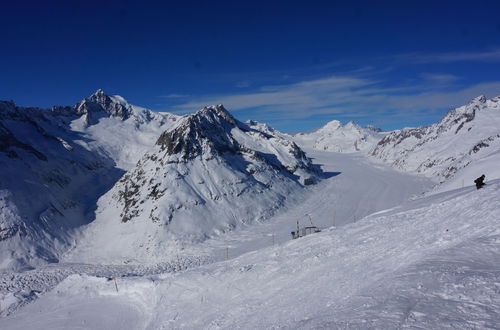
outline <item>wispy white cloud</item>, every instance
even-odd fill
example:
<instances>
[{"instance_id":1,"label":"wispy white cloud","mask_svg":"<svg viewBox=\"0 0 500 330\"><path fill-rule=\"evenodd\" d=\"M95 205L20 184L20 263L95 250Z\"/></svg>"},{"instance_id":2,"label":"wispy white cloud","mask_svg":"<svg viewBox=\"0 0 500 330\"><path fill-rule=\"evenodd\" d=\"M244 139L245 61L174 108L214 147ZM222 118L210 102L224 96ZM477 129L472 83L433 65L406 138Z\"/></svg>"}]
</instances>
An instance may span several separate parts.
<instances>
[{"instance_id":1,"label":"wispy white cloud","mask_svg":"<svg viewBox=\"0 0 500 330\"><path fill-rule=\"evenodd\" d=\"M494 50L475 52L458 52L436 53L414 53L399 55L395 57L405 61L415 63L445 63L466 61L487 62L500 62L500 49L492 49Z\"/></svg>"},{"instance_id":2,"label":"wispy white cloud","mask_svg":"<svg viewBox=\"0 0 500 330\"><path fill-rule=\"evenodd\" d=\"M346 101L351 93L356 89L369 86L375 82L366 79L351 77L338 77L334 76L321 79L304 81L287 85L274 85L264 86L252 93L243 93L227 95L218 95L210 96L183 104L176 107L177 111L186 111L190 112L209 104L213 104L222 103L234 111L251 108L262 107L276 107L276 109L293 109L316 108L321 107L335 103Z\"/></svg>"},{"instance_id":3,"label":"wispy white cloud","mask_svg":"<svg viewBox=\"0 0 500 330\"><path fill-rule=\"evenodd\" d=\"M173 93L171 94L164 95L158 96L162 98L175 99L186 98L190 96L187 94L177 94Z\"/></svg>"},{"instance_id":4,"label":"wispy white cloud","mask_svg":"<svg viewBox=\"0 0 500 330\"><path fill-rule=\"evenodd\" d=\"M419 80L411 85L388 87L385 81L353 76L332 76L311 80L307 80L290 84L264 86L253 92L227 95L211 95L175 106L175 113L190 113L207 105L223 103L230 111L239 112L251 118L261 120L296 120L317 116L333 118L337 117L354 118L377 118L378 124L407 121L421 121L432 115L436 115L438 110L447 109L464 104L473 98L479 95L495 96L500 94L500 81L476 84L466 87L459 87L453 84L461 78L450 74L425 73L420 75Z\"/></svg>"},{"instance_id":5,"label":"wispy white cloud","mask_svg":"<svg viewBox=\"0 0 500 330\"><path fill-rule=\"evenodd\" d=\"M461 78L455 75L443 73L421 73L420 76L424 81L424 83L428 83L434 85L443 86L448 85L457 81Z\"/></svg>"}]
</instances>

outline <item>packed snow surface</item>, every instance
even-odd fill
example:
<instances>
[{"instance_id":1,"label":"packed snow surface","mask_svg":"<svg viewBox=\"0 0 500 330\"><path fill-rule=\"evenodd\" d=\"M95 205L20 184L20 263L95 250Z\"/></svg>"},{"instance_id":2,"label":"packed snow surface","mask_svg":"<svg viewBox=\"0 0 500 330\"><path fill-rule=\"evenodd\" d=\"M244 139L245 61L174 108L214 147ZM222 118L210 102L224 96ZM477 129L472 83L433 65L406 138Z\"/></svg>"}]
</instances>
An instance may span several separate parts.
<instances>
[{"instance_id":1,"label":"packed snow surface","mask_svg":"<svg viewBox=\"0 0 500 330\"><path fill-rule=\"evenodd\" d=\"M500 232L498 225L500 210L500 181L490 181L481 191L470 185L461 188L427 196L418 195L418 191L429 187L431 183L424 178L397 172L387 166L375 165L359 154L343 154L309 151L315 162L322 163L326 172L335 168L340 171L309 191L302 202L264 223L251 226L179 251L179 260L204 251L206 255L206 265L146 270L133 272L131 266L92 266L58 265L63 269L73 269L74 273L35 300L0 321L0 326L10 329L73 327L117 329L124 326L136 329L186 328L249 328L384 328L495 328L500 318L499 272L500 252ZM316 224L324 229L320 232L293 241L288 236L298 218L302 226L308 223L307 212ZM13 293L4 295L4 305L17 298ZM355 222L347 216L355 210L360 212ZM324 228L333 224L336 209L336 227ZM401 204L403 200L413 195L412 199Z\"/></svg>"},{"instance_id":2,"label":"packed snow surface","mask_svg":"<svg viewBox=\"0 0 500 330\"><path fill-rule=\"evenodd\" d=\"M496 328L500 319L499 271L500 253L500 232L498 225L500 182L496 181L481 190L469 187L410 201L400 206L374 214L354 223L253 251L232 259L180 272L147 276L118 278L117 282L104 278L76 274L68 277L51 291L12 316L1 320L2 327L9 329L60 328L76 327L118 329L124 326L133 329L205 328L214 329L301 328L306 329L329 328L376 328L385 329L408 328L447 328L451 329Z\"/></svg>"}]
</instances>

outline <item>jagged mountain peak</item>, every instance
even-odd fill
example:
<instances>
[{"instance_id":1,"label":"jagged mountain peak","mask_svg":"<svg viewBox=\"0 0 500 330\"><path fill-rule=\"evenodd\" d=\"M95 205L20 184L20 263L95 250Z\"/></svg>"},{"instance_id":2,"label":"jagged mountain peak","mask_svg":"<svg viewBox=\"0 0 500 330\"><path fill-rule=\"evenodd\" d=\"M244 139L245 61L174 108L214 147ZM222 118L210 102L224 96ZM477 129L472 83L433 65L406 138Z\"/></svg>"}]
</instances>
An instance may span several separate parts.
<instances>
[{"instance_id":1,"label":"jagged mountain peak","mask_svg":"<svg viewBox=\"0 0 500 330\"><path fill-rule=\"evenodd\" d=\"M400 169L422 173L445 180L452 176L459 170L477 159L494 151L500 140L499 127L499 113L500 107L499 98L486 99L484 95L472 99L469 103L451 110L446 115L440 122L431 125L394 131L381 140L373 150L372 155L392 164Z\"/></svg>"},{"instance_id":2,"label":"jagged mountain peak","mask_svg":"<svg viewBox=\"0 0 500 330\"><path fill-rule=\"evenodd\" d=\"M95 96L100 97L104 96L107 94L102 90L104 89L99 89L88 98L90 98Z\"/></svg>"},{"instance_id":3,"label":"jagged mountain peak","mask_svg":"<svg viewBox=\"0 0 500 330\"><path fill-rule=\"evenodd\" d=\"M292 137L289 134L281 132L272 127L265 123L263 123L253 120L248 120L244 122L246 123L244 124L248 126L248 128L258 131L267 135L272 136L284 138L288 138Z\"/></svg>"},{"instance_id":4,"label":"jagged mountain peak","mask_svg":"<svg viewBox=\"0 0 500 330\"><path fill-rule=\"evenodd\" d=\"M344 125L344 127L349 128L356 129L360 130L361 128L357 123L351 120L352 121L350 121Z\"/></svg>"},{"instance_id":5,"label":"jagged mountain peak","mask_svg":"<svg viewBox=\"0 0 500 330\"><path fill-rule=\"evenodd\" d=\"M110 231L126 233L130 230L140 233L134 243L140 245L150 241L147 235L152 235L154 244L168 245L170 239L202 240L240 225L268 218L303 186L315 183L320 177L320 172L292 140L266 134L237 120L221 105L203 107L195 113L180 119L170 128L164 131L157 140L156 147L147 153L115 186L106 196L105 205L112 205L108 209L111 213L96 220L96 228L110 226ZM96 229L97 241L108 240L101 233L102 229ZM96 241L94 234L89 234L90 244ZM162 249L155 249L147 253L157 253ZM118 221L109 221L110 216ZM111 253L123 253L117 250ZM123 238L128 235L118 235Z\"/></svg>"},{"instance_id":6,"label":"jagged mountain peak","mask_svg":"<svg viewBox=\"0 0 500 330\"><path fill-rule=\"evenodd\" d=\"M174 129L163 132L156 143L167 155L173 155L175 154L184 159L191 159L203 153L208 153L212 154L230 151L235 151L239 149L238 142L231 136L230 129L240 126L236 120L221 104L214 106L208 106L185 118Z\"/></svg>"},{"instance_id":7,"label":"jagged mountain peak","mask_svg":"<svg viewBox=\"0 0 500 330\"><path fill-rule=\"evenodd\" d=\"M310 145L314 148L320 150L325 150L337 152L351 152L366 151L373 147L382 137L383 133L367 128L363 128L353 121L349 121L344 125L338 120L332 120L317 130L311 133L305 133L297 134L295 137L296 142L300 145Z\"/></svg>"},{"instance_id":8,"label":"jagged mountain peak","mask_svg":"<svg viewBox=\"0 0 500 330\"><path fill-rule=\"evenodd\" d=\"M336 131L341 130L357 130L359 131L363 129L355 122L351 120L345 124L342 124L342 122L338 120L332 120L327 123L322 127L315 131L318 132L323 133Z\"/></svg>"},{"instance_id":9,"label":"jagged mountain peak","mask_svg":"<svg viewBox=\"0 0 500 330\"><path fill-rule=\"evenodd\" d=\"M217 104L219 105L207 106L193 114L192 117L198 120L204 120L215 121L221 123L227 123L232 127L241 126L241 124L226 110L222 104Z\"/></svg>"},{"instance_id":10,"label":"jagged mountain peak","mask_svg":"<svg viewBox=\"0 0 500 330\"><path fill-rule=\"evenodd\" d=\"M372 125L369 125L365 126L365 129L378 133L382 132L384 131L380 128Z\"/></svg>"},{"instance_id":11,"label":"jagged mountain peak","mask_svg":"<svg viewBox=\"0 0 500 330\"><path fill-rule=\"evenodd\" d=\"M330 121L318 130L318 131L335 130L340 128L343 127L342 123L338 120L333 120L331 121Z\"/></svg>"},{"instance_id":12,"label":"jagged mountain peak","mask_svg":"<svg viewBox=\"0 0 500 330\"><path fill-rule=\"evenodd\" d=\"M113 96L107 95L102 89L98 89L95 93L84 99L75 106L77 115L85 115L85 123L88 125L92 123L94 118L99 116L99 114L105 114L114 117L118 117L124 120L129 118L133 114L132 106L122 97L117 95Z\"/></svg>"},{"instance_id":13,"label":"jagged mountain peak","mask_svg":"<svg viewBox=\"0 0 500 330\"><path fill-rule=\"evenodd\" d=\"M122 97L118 95L110 95L106 93L101 89L98 89L98 90L80 102L81 103L86 101L88 102L92 102L97 103L104 107L105 107L112 103L118 103L124 105L129 105L127 101Z\"/></svg>"},{"instance_id":14,"label":"jagged mountain peak","mask_svg":"<svg viewBox=\"0 0 500 330\"><path fill-rule=\"evenodd\" d=\"M487 101L487 97L486 99L485 95L480 95L472 99L469 103L469 104L474 103L485 103Z\"/></svg>"}]
</instances>

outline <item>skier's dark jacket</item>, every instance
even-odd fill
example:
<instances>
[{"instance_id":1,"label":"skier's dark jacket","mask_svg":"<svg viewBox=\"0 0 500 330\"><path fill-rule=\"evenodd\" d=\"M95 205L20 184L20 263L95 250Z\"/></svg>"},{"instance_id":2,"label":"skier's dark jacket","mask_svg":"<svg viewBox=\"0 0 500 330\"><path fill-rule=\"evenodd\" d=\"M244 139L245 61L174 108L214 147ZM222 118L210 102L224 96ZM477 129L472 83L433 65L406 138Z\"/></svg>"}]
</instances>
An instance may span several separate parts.
<instances>
[{"instance_id":1,"label":"skier's dark jacket","mask_svg":"<svg viewBox=\"0 0 500 330\"><path fill-rule=\"evenodd\" d=\"M476 183L476 188L479 189L485 185L484 181L485 177L484 173L483 175L478 178L474 180L475 185Z\"/></svg>"}]
</instances>

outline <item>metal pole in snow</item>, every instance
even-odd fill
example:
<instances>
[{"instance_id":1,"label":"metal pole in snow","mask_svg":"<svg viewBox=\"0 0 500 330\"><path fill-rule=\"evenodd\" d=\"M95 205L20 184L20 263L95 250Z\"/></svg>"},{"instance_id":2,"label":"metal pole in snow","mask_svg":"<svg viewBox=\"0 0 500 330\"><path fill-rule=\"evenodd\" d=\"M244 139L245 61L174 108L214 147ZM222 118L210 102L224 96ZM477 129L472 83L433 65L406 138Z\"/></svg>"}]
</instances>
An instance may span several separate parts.
<instances>
[{"instance_id":1,"label":"metal pole in snow","mask_svg":"<svg viewBox=\"0 0 500 330\"><path fill-rule=\"evenodd\" d=\"M228 260L228 247L226 247L226 260Z\"/></svg>"},{"instance_id":2,"label":"metal pole in snow","mask_svg":"<svg viewBox=\"0 0 500 330\"><path fill-rule=\"evenodd\" d=\"M115 285L116 291L118 292L117 282L116 281L116 277L113 277L113 278Z\"/></svg>"}]
</instances>

